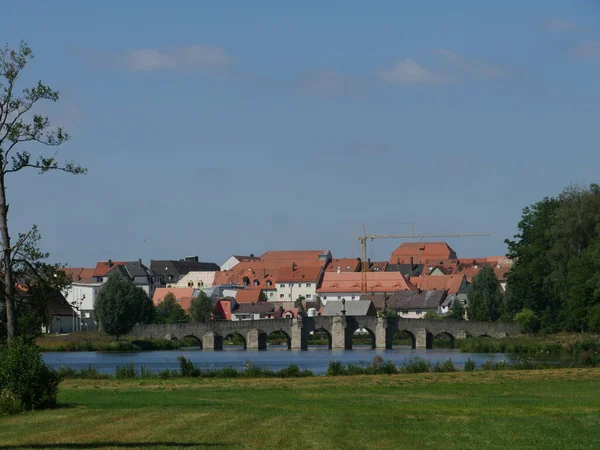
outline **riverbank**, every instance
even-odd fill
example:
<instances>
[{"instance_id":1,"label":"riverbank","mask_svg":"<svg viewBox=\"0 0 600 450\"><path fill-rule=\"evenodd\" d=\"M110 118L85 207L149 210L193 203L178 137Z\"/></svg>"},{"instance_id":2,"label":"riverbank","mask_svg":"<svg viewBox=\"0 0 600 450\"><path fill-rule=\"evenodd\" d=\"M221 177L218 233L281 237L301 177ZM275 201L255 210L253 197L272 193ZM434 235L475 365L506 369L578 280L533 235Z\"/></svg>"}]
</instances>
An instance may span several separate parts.
<instances>
[{"instance_id":1,"label":"riverbank","mask_svg":"<svg viewBox=\"0 0 600 450\"><path fill-rule=\"evenodd\" d=\"M62 383L58 399L64 406L58 410L39 411L3 418L0 422L0 434L4 449L39 448L141 448L168 449L213 447L220 448L453 448L467 449L498 448L526 449L600 448L600 399L597 382L600 369L565 369L560 370L442 373L288 379L233 379L69 380Z\"/></svg>"},{"instance_id":2,"label":"riverbank","mask_svg":"<svg viewBox=\"0 0 600 450\"><path fill-rule=\"evenodd\" d=\"M562 354L566 354L579 355L588 352L593 355L600 355L600 336L596 334L564 333L558 334L546 335L525 335L498 339L487 337L478 337L463 339L457 339L454 344L455 348L459 349L464 353L499 353L522 354L549 354L553 355Z\"/></svg>"}]
</instances>

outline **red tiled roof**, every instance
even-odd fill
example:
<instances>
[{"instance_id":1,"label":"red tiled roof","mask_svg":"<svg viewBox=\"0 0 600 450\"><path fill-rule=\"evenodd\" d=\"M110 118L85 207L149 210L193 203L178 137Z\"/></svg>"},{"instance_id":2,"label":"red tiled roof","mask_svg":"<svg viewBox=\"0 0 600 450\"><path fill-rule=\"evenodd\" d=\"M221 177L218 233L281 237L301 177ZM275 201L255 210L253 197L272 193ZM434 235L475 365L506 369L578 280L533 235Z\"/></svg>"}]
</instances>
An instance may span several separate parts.
<instances>
[{"instance_id":1,"label":"red tiled roof","mask_svg":"<svg viewBox=\"0 0 600 450\"><path fill-rule=\"evenodd\" d=\"M261 289L245 289L243 290L238 290L236 293L235 299L237 303L255 303L259 302L260 297Z\"/></svg>"},{"instance_id":2,"label":"red tiled roof","mask_svg":"<svg viewBox=\"0 0 600 450\"><path fill-rule=\"evenodd\" d=\"M319 256L328 252L327 250L299 250L297 251L267 251L260 257L262 261L275 260L293 261L294 260L319 260Z\"/></svg>"},{"instance_id":3,"label":"red tiled roof","mask_svg":"<svg viewBox=\"0 0 600 450\"><path fill-rule=\"evenodd\" d=\"M321 293L338 292L361 292L362 272L348 272L344 273L330 272L325 272L321 286L317 291ZM401 290L411 290L415 288L409 284L399 272L367 272L367 292L391 292Z\"/></svg>"},{"instance_id":4,"label":"red tiled roof","mask_svg":"<svg viewBox=\"0 0 600 450\"><path fill-rule=\"evenodd\" d=\"M356 258L341 258L337 259L333 259L328 265L325 272L337 272L338 268L342 272L355 272L360 271L360 260Z\"/></svg>"},{"instance_id":5,"label":"red tiled roof","mask_svg":"<svg viewBox=\"0 0 600 450\"><path fill-rule=\"evenodd\" d=\"M126 263L123 261L111 261L111 263L102 261L97 263L96 267L93 273L93 277L103 277L107 275L110 271L114 269L115 266L123 265Z\"/></svg>"},{"instance_id":6,"label":"red tiled roof","mask_svg":"<svg viewBox=\"0 0 600 450\"><path fill-rule=\"evenodd\" d=\"M431 290L446 290L450 295L455 294L458 292L463 282L464 276L462 273L457 275L437 275L429 276L411 277L410 281L422 291Z\"/></svg>"},{"instance_id":7,"label":"red tiled roof","mask_svg":"<svg viewBox=\"0 0 600 450\"><path fill-rule=\"evenodd\" d=\"M387 261L383 261L381 262L371 262L370 264L369 271L374 271L372 272L379 271L385 271L387 267L388 263Z\"/></svg>"},{"instance_id":8,"label":"red tiled roof","mask_svg":"<svg viewBox=\"0 0 600 450\"><path fill-rule=\"evenodd\" d=\"M389 262L392 264L409 264L412 256L414 264L419 264L431 262L438 262L448 260L457 260L456 252L445 242L404 242L393 252Z\"/></svg>"},{"instance_id":9,"label":"red tiled roof","mask_svg":"<svg viewBox=\"0 0 600 450\"><path fill-rule=\"evenodd\" d=\"M300 281L304 282L309 281L314 282L318 282L322 271L321 267L316 266L295 266L285 267L280 269L275 279L277 283L284 282L296 282Z\"/></svg>"},{"instance_id":10,"label":"red tiled roof","mask_svg":"<svg viewBox=\"0 0 600 450\"><path fill-rule=\"evenodd\" d=\"M194 292L194 288L157 288L154 293L153 298L153 302L156 307L162 300L163 302L165 296L169 293L173 293L180 306L186 311L188 311L190 307Z\"/></svg>"},{"instance_id":11,"label":"red tiled roof","mask_svg":"<svg viewBox=\"0 0 600 450\"><path fill-rule=\"evenodd\" d=\"M275 279L278 269L267 268L267 265L260 261L245 261L238 264L230 270L216 272L213 282L213 286L232 284L237 285L244 285L244 278L247 278L248 284L247 289L275 289ZM259 285L255 286L256 282ZM269 287L269 281L271 284Z\"/></svg>"}]
</instances>

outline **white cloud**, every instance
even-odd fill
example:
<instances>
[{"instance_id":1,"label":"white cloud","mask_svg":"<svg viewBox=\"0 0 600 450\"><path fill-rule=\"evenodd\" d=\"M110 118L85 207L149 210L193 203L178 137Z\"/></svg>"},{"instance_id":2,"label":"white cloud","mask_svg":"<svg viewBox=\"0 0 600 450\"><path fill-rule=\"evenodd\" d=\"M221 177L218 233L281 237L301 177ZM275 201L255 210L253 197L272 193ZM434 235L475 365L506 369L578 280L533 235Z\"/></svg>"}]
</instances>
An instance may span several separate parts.
<instances>
[{"instance_id":1,"label":"white cloud","mask_svg":"<svg viewBox=\"0 0 600 450\"><path fill-rule=\"evenodd\" d=\"M580 57L592 59L600 59L600 41L596 40L588 40L579 45L575 50L575 54Z\"/></svg>"},{"instance_id":2,"label":"white cloud","mask_svg":"<svg viewBox=\"0 0 600 450\"><path fill-rule=\"evenodd\" d=\"M180 70L187 70L187 71L212 69L228 65L232 63L232 59L224 49L211 45L193 45L184 47L165 50L157 49L131 49L125 52L123 56L129 70L134 71Z\"/></svg>"},{"instance_id":3,"label":"white cloud","mask_svg":"<svg viewBox=\"0 0 600 450\"><path fill-rule=\"evenodd\" d=\"M450 82L450 79L427 69L420 65L411 58L407 58L397 63L389 70L381 70L379 73L380 78L390 83L403 84L416 84L439 85L445 84Z\"/></svg>"},{"instance_id":4,"label":"white cloud","mask_svg":"<svg viewBox=\"0 0 600 450\"><path fill-rule=\"evenodd\" d=\"M542 27L547 31L560 33L565 32L577 31L580 30L579 26L572 22L562 19L551 19L542 23Z\"/></svg>"},{"instance_id":5,"label":"white cloud","mask_svg":"<svg viewBox=\"0 0 600 450\"><path fill-rule=\"evenodd\" d=\"M445 49L441 49L437 51L447 63L451 64L454 69L459 72L459 75L465 75L472 76L479 79L494 79L502 77L504 73L502 69L479 61L469 61L464 57L452 51Z\"/></svg>"}]
</instances>

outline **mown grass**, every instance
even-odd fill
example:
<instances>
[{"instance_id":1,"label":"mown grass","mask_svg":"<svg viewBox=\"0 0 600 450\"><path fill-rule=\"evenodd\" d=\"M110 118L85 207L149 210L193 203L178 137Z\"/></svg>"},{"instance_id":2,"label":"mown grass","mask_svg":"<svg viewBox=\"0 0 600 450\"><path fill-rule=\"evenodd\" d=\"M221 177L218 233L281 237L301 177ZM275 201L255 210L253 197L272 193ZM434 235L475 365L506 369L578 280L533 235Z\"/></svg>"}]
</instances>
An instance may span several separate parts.
<instances>
[{"instance_id":1,"label":"mown grass","mask_svg":"<svg viewBox=\"0 0 600 450\"><path fill-rule=\"evenodd\" d=\"M164 449L218 447L223 448L368 448L479 449L483 448L538 449L581 449L600 448L600 391L598 384L600 369L565 369L544 371L490 371L289 379L209 379L199 378L112 380L67 380L61 386L59 400L65 408L33 412L0 419L0 447L4 449L45 448L63 449L102 448L143 448Z\"/></svg>"}]
</instances>

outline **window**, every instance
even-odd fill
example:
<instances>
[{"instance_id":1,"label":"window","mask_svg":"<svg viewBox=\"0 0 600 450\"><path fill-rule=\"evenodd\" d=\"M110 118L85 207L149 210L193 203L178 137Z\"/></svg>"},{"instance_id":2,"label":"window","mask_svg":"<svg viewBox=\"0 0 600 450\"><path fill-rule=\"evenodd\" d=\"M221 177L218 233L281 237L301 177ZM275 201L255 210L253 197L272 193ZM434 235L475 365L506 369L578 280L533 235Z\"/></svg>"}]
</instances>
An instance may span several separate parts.
<instances>
[{"instance_id":1,"label":"window","mask_svg":"<svg viewBox=\"0 0 600 450\"><path fill-rule=\"evenodd\" d=\"M307 294L306 297L308 299L309 299L313 296L311 294Z\"/></svg>"},{"instance_id":2,"label":"window","mask_svg":"<svg viewBox=\"0 0 600 450\"><path fill-rule=\"evenodd\" d=\"M269 295L269 297L273 297L273 292L270 292Z\"/></svg>"},{"instance_id":3,"label":"window","mask_svg":"<svg viewBox=\"0 0 600 450\"><path fill-rule=\"evenodd\" d=\"M173 280L173 275L169 274L171 275L168 275L168 279L169 281Z\"/></svg>"},{"instance_id":4,"label":"window","mask_svg":"<svg viewBox=\"0 0 600 450\"><path fill-rule=\"evenodd\" d=\"M311 283L306 283L306 287L309 288L311 287Z\"/></svg>"},{"instance_id":5,"label":"window","mask_svg":"<svg viewBox=\"0 0 600 450\"><path fill-rule=\"evenodd\" d=\"M280 294L280 298L284 298L284 294Z\"/></svg>"},{"instance_id":6,"label":"window","mask_svg":"<svg viewBox=\"0 0 600 450\"><path fill-rule=\"evenodd\" d=\"M254 283L253 281L254 286L259 286L260 283L259 280L254 280Z\"/></svg>"},{"instance_id":7,"label":"window","mask_svg":"<svg viewBox=\"0 0 600 450\"><path fill-rule=\"evenodd\" d=\"M416 310L416 314L422 314L422 310Z\"/></svg>"},{"instance_id":8,"label":"window","mask_svg":"<svg viewBox=\"0 0 600 450\"><path fill-rule=\"evenodd\" d=\"M269 287L273 286L272 285L272 282L269 280L266 281L266 286Z\"/></svg>"},{"instance_id":9,"label":"window","mask_svg":"<svg viewBox=\"0 0 600 450\"><path fill-rule=\"evenodd\" d=\"M292 288L293 287L293 283L289 283L289 287Z\"/></svg>"},{"instance_id":10,"label":"window","mask_svg":"<svg viewBox=\"0 0 600 450\"><path fill-rule=\"evenodd\" d=\"M103 280L103 278L101 277L97 277L96 280L98 282L102 282Z\"/></svg>"},{"instance_id":11,"label":"window","mask_svg":"<svg viewBox=\"0 0 600 450\"><path fill-rule=\"evenodd\" d=\"M323 299L326 300L327 300L327 296L323 296Z\"/></svg>"},{"instance_id":12,"label":"window","mask_svg":"<svg viewBox=\"0 0 600 450\"><path fill-rule=\"evenodd\" d=\"M402 311L402 314L407 315L408 315L409 312L405 310L406 311Z\"/></svg>"},{"instance_id":13,"label":"window","mask_svg":"<svg viewBox=\"0 0 600 450\"><path fill-rule=\"evenodd\" d=\"M280 288L285 288L285 284L280 284Z\"/></svg>"},{"instance_id":14,"label":"window","mask_svg":"<svg viewBox=\"0 0 600 450\"><path fill-rule=\"evenodd\" d=\"M298 288L301 288L302 287L301 283L298 283Z\"/></svg>"},{"instance_id":15,"label":"window","mask_svg":"<svg viewBox=\"0 0 600 450\"><path fill-rule=\"evenodd\" d=\"M354 295L350 298L353 300L355 300L355 296Z\"/></svg>"}]
</instances>

